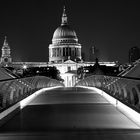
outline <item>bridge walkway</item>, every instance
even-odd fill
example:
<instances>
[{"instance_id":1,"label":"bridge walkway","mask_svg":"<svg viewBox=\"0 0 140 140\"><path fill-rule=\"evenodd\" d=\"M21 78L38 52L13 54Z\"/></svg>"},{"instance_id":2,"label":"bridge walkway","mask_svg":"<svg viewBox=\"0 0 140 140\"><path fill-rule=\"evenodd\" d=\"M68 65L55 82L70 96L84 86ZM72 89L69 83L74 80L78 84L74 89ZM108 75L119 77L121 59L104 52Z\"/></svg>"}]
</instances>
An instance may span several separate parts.
<instances>
[{"instance_id":1,"label":"bridge walkway","mask_svg":"<svg viewBox=\"0 0 140 140\"><path fill-rule=\"evenodd\" d=\"M71 139L75 140L80 139L103 139L107 140L120 139L126 140L133 139L140 139L140 131L138 126L119 111L104 98L93 90L82 88L76 88L61 88L55 89L48 91L43 92L39 95L15 116L0 128L0 140L18 140L16 139L25 140L32 139L37 140L37 139L41 140L50 139L50 140L55 139Z\"/></svg>"}]
</instances>

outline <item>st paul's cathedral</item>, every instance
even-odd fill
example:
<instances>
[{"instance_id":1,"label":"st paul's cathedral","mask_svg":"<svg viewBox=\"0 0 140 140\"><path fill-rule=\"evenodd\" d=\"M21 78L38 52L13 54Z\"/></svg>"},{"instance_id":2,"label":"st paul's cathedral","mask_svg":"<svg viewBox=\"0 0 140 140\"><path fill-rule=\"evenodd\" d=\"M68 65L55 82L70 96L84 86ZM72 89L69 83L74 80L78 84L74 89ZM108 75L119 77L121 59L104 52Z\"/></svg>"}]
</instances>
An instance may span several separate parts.
<instances>
[{"instance_id":1,"label":"st paul's cathedral","mask_svg":"<svg viewBox=\"0 0 140 140\"><path fill-rule=\"evenodd\" d=\"M96 63L94 62L83 62L81 54L81 45L78 41L78 39L75 31L70 27L67 16L65 7L64 6L61 21L61 25L55 30L52 39L52 44L49 45L49 62L16 62L12 61L11 51L6 36L4 42L4 43L2 47L1 64L3 66L7 66L11 65L15 67L24 67L22 66L31 67L38 67L55 66L60 72L62 79L64 79L64 82L65 86L73 86L76 82L77 81L76 74L77 69L82 66L88 66L93 65ZM115 65L115 63L113 62L98 62L102 65Z\"/></svg>"}]
</instances>

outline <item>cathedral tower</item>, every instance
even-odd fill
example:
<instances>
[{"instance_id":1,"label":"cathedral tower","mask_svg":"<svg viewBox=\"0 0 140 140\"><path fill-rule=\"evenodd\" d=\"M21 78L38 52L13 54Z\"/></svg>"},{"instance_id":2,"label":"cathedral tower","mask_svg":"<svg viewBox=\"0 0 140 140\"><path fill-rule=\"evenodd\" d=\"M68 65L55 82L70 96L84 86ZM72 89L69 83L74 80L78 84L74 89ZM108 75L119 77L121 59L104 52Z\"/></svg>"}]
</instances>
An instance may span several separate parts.
<instances>
[{"instance_id":1,"label":"cathedral tower","mask_svg":"<svg viewBox=\"0 0 140 140\"><path fill-rule=\"evenodd\" d=\"M5 38L2 48L1 62L1 64L4 66L9 66L7 65L11 64L12 60L11 56L11 52L10 47L7 40L7 39L6 35Z\"/></svg>"}]
</instances>

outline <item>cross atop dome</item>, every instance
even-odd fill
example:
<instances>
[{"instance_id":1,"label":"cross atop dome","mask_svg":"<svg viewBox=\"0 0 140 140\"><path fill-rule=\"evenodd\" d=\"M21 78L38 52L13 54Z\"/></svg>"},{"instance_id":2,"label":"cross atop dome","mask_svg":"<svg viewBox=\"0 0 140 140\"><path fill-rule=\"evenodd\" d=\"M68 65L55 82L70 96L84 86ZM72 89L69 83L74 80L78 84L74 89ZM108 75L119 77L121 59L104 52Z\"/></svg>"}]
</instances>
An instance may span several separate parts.
<instances>
[{"instance_id":1,"label":"cross atop dome","mask_svg":"<svg viewBox=\"0 0 140 140\"><path fill-rule=\"evenodd\" d=\"M68 23L66 12L65 5L63 8L62 20L61 25L67 25Z\"/></svg>"}]
</instances>

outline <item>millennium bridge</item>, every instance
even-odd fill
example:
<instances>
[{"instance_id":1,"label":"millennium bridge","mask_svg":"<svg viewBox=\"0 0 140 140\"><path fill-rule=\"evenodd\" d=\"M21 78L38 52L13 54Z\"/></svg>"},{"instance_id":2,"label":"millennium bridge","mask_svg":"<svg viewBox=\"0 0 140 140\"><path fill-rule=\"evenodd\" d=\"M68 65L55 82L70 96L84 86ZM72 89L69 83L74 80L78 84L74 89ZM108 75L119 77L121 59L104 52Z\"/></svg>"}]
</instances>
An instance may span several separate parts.
<instances>
[{"instance_id":1,"label":"millennium bridge","mask_svg":"<svg viewBox=\"0 0 140 140\"><path fill-rule=\"evenodd\" d=\"M95 75L86 78L80 81L73 87L64 87L63 83L46 77L40 76L2 80L0 82L0 140L26 140L33 139L35 140L40 139L44 140L49 139L49 140L56 139L99 139L112 140L117 139L130 140L140 139L140 79L136 78L131 78L118 76L116 77L101 75Z\"/></svg>"}]
</instances>

